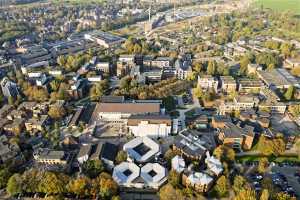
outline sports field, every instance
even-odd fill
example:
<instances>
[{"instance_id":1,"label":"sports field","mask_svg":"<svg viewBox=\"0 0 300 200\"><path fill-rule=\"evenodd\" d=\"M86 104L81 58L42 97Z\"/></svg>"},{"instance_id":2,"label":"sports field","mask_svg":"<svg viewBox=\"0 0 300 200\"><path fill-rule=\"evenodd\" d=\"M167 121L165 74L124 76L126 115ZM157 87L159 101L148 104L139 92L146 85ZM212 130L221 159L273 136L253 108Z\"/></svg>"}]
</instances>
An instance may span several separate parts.
<instances>
[{"instance_id":1,"label":"sports field","mask_svg":"<svg viewBox=\"0 0 300 200\"><path fill-rule=\"evenodd\" d=\"M255 5L259 7L263 6L263 8L269 8L276 11L290 11L296 14L300 14L300 0L255 0Z\"/></svg>"}]
</instances>

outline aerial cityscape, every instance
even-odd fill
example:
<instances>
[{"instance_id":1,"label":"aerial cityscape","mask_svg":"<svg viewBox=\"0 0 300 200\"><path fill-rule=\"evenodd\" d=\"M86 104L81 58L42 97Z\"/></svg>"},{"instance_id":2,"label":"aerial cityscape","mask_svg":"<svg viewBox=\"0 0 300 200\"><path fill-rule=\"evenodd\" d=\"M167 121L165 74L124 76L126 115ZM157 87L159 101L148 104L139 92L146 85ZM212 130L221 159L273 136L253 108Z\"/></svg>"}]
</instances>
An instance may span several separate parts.
<instances>
[{"instance_id":1,"label":"aerial cityscape","mask_svg":"<svg viewBox=\"0 0 300 200\"><path fill-rule=\"evenodd\" d=\"M45 200L261 200L300 200L300 0L47 0L0 0L0 199Z\"/></svg>"}]
</instances>

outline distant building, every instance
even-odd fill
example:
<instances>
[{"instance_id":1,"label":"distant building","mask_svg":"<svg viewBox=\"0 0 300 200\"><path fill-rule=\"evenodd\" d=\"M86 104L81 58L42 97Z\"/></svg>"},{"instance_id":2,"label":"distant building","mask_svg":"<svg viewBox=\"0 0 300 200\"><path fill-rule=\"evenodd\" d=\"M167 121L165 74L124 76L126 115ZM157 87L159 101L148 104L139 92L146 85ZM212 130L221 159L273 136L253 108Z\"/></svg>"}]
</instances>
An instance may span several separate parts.
<instances>
[{"instance_id":1,"label":"distant building","mask_svg":"<svg viewBox=\"0 0 300 200\"><path fill-rule=\"evenodd\" d=\"M186 60L177 59L175 63L176 75L177 78L180 79L187 79L192 73L192 71L191 62L190 62Z\"/></svg>"},{"instance_id":2,"label":"distant building","mask_svg":"<svg viewBox=\"0 0 300 200\"><path fill-rule=\"evenodd\" d=\"M234 78L230 76L222 76L220 77L221 83L221 87L224 92L229 93L236 90L237 86L237 84Z\"/></svg>"},{"instance_id":3,"label":"distant building","mask_svg":"<svg viewBox=\"0 0 300 200\"><path fill-rule=\"evenodd\" d=\"M11 97L16 98L19 93L17 86L17 84L11 81L6 77L2 79L1 83L1 87L3 95L8 98L9 97Z\"/></svg>"},{"instance_id":4,"label":"distant building","mask_svg":"<svg viewBox=\"0 0 300 200\"><path fill-rule=\"evenodd\" d=\"M283 67L287 69L292 69L298 67L300 67L300 59L298 58L293 58L295 59L288 58L290 59L286 59L284 62Z\"/></svg>"},{"instance_id":5,"label":"distant building","mask_svg":"<svg viewBox=\"0 0 300 200\"><path fill-rule=\"evenodd\" d=\"M215 140L214 138L214 134L210 132L203 133L195 130L188 130L178 134L178 136L176 136L175 141L173 145L173 149L181 152L183 157L188 159L191 160L203 160L206 154L206 152L213 150L216 146Z\"/></svg>"},{"instance_id":6,"label":"distant building","mask_svg":"<svg viewBox=\"0 0 300 200\"><path fill-rule=\"evenodd\" d=\"M188 172L183 174L182 179L183 185L187 186L185 187L190 187L199 192L205 192L209 191L209 190L213 184L214 180L212 177L207 174L203 172Z\"/></svg>"},{"instance_id":7,"label":"distant building","mask_svg":"<svg viewBox=\"0 0 300 200\"><path fill-rule=\"evenodd\" d=\"M218 80L212 76L210 75L206 75L202 76L198 76L198 87L199 87L206 91L210 89L211 88L216 92L218 88Z\"/></svg>"},{"instance_id":8,"label":"distant building","mask_svg":"<svg viewBox=\"0 0 300 200\"><path fill-rule=\"evenodd\" d=\"M251 149L254 138L255 137L254 128L247 125L244 125L246 126L242 128L232 123L226 123L224 128L219 129L219 133L218 137L221 142L223 142L223 144L228 145L234 148L247 150Z\"/></svg>"},{"instance_id":9,"label":"distant building","mask_svg":"<svg viewBox=\"0 0 300 200\"><path fill-rule=\"evenodd\" d=\"M116 35L111 34L107 32L97 31L93 31L89 33L86 33L84 36L85 39L95 42L100 45L106 48L109 48L119 46L125 41L125 39Z\"/></svg>"},{"instance_id":10,"label":"distant building","mask_svg":"<svg viewBox=\"0 0 300 200\"><path fill-rule=\"evenodd\" d=\"M133 134L133 135L137 137L141 137L145 136L153 138L166 137L171 133L172 121L170 117L166 115L133 115L128 118L127 127L129 128L129 132Z\"/></svg>"}]
</instances>

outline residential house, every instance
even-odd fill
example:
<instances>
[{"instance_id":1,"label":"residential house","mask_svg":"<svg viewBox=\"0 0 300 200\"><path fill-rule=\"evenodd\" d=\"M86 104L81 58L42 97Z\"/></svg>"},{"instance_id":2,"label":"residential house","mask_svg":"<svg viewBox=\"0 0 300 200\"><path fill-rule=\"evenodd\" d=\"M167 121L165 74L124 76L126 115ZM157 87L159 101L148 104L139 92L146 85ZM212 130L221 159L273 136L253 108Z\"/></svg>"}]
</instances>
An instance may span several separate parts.
<instances>
[{"instance_id":1,"label":"residential house","mask_svg":"<svg viewBox=\"0 0 300 200\"><path fill-rule=\"evenodd\" d=\"M237 85L237 84L234 78L230 76L222 76L220 77L221 83L221 88L223 92L229 93L233 91L236 91Z\"/></svg>"},{"instance_id":2,"label":"residential house","mask_svg":"<svg viewBox=\"0 0 300 200\"><path fill-rule=\"evenodd\" d=\"M199 87L206 91L210 89L211 88L216 92L217 92L218 86L218 80L214 77L210 75L204 75L202 76L198 76L198 87Z\"/></svg>"}]
</instances>

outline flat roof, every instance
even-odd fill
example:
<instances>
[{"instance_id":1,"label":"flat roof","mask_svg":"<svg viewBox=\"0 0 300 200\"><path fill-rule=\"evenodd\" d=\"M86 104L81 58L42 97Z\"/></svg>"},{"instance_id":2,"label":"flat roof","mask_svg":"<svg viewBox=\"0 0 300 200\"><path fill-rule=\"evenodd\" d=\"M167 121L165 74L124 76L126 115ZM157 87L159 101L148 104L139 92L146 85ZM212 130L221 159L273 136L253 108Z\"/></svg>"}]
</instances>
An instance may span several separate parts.
<instances>
[{"instance_id":1,"label":"flat roof","mask_svg":"<svg viewBox=\"0 0 300 200\"><path fill-rule=\"evenodd\" d=\"M114 168L112 178L120 185L133 182L133 181L139 177L140 173L140 169L136 164L128 162L122 162Z\"/></svg>"},{"instance_id":2,"label":"flat roof","mask_svg":"<svg viewBox=\"0 0 300 200\"><path fill-rule=\"evenodd\" d=\"M125 102L127 103L98 103L96 109L99 114L99 112L106 113L129 113L133 114L152 113L159 113L160 111L160 103L129 103Z\"/></svg>"}]
</instances>

